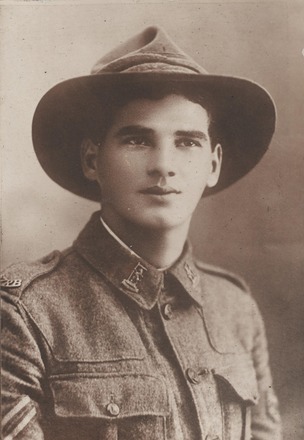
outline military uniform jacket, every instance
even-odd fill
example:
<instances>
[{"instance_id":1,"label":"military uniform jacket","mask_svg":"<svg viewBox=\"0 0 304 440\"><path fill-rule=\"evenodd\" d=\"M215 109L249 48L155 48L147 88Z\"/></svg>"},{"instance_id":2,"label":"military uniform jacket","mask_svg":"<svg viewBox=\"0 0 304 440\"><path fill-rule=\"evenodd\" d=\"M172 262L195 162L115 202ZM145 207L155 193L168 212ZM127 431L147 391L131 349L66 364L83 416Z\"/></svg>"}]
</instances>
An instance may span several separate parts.
<instances>
[{"instance_id":1,"label":"military uniform jacket","mask_svg":"<svg viewBox=\"0 0 304 440\"><path fill-rule=\"evenodd\" d=\"M239 279L219 269L202 264L194 259L188 245L177 263L165 272L156 269L120 244L103 227L96 212L70 249L63 252L56 251L34 264L21 264L9 267L2 277L3 293L2 307L3 311L3 438L33 440L141 440L280 440L280 422L268 364L267 347L262 319L253 299Z\"/></svg>"}]
</instances>

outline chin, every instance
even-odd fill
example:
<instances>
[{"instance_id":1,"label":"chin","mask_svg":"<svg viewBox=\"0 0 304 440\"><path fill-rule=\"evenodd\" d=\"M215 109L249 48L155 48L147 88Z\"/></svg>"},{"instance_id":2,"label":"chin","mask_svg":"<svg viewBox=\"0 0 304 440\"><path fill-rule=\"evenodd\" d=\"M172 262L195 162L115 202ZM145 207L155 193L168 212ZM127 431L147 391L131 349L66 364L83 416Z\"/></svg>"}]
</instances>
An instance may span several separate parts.
<instances>
[{"instance_id":1,"label":"chin","mask_svg":"<svg viewBox=\"0 0 304 440\"><path fill-rule=\"evenodd\" d=\"M167 216L163 215L151 214L152 215L142 216L140 217L142 218L138 218L137 222L138 226L140 226L147 229L163 231L168 230L170 230L178 227L185 223L186 220L181 220L180 218L178 222L176 216Z\"/></svg>"}]
</instances>

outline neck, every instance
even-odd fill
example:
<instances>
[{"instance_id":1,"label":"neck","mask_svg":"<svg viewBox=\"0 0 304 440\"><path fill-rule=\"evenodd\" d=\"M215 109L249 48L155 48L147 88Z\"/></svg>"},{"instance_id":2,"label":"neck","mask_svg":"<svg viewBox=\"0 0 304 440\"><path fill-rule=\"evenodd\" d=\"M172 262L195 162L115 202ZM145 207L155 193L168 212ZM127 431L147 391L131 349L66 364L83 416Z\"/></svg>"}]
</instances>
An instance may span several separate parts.
<instances>
[{"instance_id":1,"label":"neck","mask_svg":"<svg viewBox=\"0 0 304 440\"><path fill-rule=\"evenodd\" d=\"M139 226L124 222L117 221L117 219L110 216L105 212L102 212L103 219L118 237L137 254L146 261L157 268L163 268L171 266L179 257L181 255L187 236L189 227L189 223L184 224L174 228L162 229L152 229Z\"/></svg>"}]
</instances>

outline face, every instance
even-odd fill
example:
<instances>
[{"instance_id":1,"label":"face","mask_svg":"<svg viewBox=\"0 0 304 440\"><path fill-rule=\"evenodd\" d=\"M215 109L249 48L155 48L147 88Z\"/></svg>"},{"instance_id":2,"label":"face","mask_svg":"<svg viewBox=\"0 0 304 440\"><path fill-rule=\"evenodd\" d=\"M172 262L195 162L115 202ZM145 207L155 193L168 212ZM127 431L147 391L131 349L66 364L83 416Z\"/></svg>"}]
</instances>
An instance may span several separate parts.
<instances>
[{"instance_id":1,"label":"face","mask_svg":"<svg viewBox=\"0 0 304 440\"><path fill-rule=\"evenodd\" d=\"M200 105L192 102L182 96L170 95L160 100L139 99L130 102L118 110L111 126L100 147L88 140L83 143L83 169L87 178L98 181L102 196L102 208L104 219L113 219L117 222L128 223L139 227L157 229L170 229L190 222L191 217L206 187L213 187L218 181L221 162L221 146L217 145L212 152L208 131L209 121L207 111Z\"/></svg>"}]
</instances>

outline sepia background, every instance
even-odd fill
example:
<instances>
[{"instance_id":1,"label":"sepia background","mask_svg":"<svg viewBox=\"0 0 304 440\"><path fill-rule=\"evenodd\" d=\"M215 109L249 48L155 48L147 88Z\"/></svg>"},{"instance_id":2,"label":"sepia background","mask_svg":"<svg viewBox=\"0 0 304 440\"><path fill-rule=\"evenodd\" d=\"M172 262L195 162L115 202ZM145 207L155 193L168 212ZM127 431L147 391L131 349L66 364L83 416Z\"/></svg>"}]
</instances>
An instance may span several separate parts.
<instances>
[{"instance_id":1,"label":"sepia background","mask_svg":"<svg viewBox=\"0 0 304 440\"><path fill-rule=\"evenodd\" d=\"M191 234L196 254L205 261L223 266L243 276L249 284L264 316L268 335L272 369L283 416L285 440L302 440L304 436L304 195L304 132L303 128L304 100L304 1L268 2L189 2L167 1L151 3L140 1L124 4L113 1L109 4L86 2L8 2L0 1L1 9L0 24L2 45L0 54L2 93L0 114L2 162L2 239L1 264L5 266L17 261L36 259L54 249L63 249L71 243L97 205L70 194L51 181L40 168L33 152L31 142L31 119L38 101L47 90L58 82L74 76L86 75L96 60L113 47L150 24L162 25L178 44L210 72L250 78L266 87L276 101L278 118L277 130L270 148L261 164L246 177L226 191L202 201L193 220Z\"/></svg>"}]
</instances>

